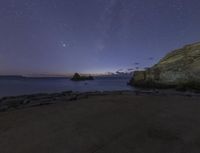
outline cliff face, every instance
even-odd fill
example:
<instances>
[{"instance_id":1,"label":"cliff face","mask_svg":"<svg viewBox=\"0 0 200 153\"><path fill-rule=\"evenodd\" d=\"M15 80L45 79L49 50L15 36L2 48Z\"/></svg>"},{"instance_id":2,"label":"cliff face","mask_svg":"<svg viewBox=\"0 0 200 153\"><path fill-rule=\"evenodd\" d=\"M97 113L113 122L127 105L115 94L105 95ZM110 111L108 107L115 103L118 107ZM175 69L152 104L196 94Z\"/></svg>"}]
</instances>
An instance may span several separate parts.
<instances>
[{"instance_id":1,"label":"cliff face","mask_svg":"<svg viewBox=\"0 0 200 153\"><path fill-rule=\"evenodd\" d=\"M168 54L155 65L151 68L148 69L144 71L136 71L131 81L130 82L131 85L139 86L154 87L154 86L159 87L171 87L183 85L184 86L199 87L200 85L200 43L196 43L194 44L188 45L180 49L175 50Z\"/></svg>"}]
</instances>

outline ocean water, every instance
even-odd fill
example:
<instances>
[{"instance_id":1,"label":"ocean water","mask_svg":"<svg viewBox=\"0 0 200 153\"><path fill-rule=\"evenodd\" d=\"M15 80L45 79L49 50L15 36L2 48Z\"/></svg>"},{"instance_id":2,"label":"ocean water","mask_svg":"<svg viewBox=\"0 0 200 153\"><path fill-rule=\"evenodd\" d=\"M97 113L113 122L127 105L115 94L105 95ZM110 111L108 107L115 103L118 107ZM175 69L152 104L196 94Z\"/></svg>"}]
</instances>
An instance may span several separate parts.
<instances>
[{"instance_id":1,"label":"ocean water","mask_svg":"<svg viewBox=\"0 0 200 153\"><path fill-rule=\"evenodd\" d=\"M97 91L107 91L128 90L132 90L135 88L128 86L127 85L127 81L128 82L130 78L128 77L106 77L102 78L102 77L95 78L95 80L91 81L74 82L72 81L68 78L18 78L12 77L14 78L0 78L0 97L9 96L14 96L28 94L46 93L50 93L66 91L76 91L80 92Z\"/></svg>"}]
</instances>

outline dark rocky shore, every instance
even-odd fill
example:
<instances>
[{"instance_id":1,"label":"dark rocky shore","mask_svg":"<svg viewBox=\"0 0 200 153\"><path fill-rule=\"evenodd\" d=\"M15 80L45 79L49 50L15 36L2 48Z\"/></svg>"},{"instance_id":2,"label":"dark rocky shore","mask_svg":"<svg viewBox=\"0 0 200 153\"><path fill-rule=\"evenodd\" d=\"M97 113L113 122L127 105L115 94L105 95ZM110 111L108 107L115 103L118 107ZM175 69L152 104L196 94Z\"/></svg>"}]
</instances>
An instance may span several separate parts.
<instances>
[{"instance_id":1,"label":"dark rocky shore","mask_svg":"<svg viewBox=\"0 0 200 153\"><path fill-rule=\"evenodd\" d=\"M0 99L0 112L12 109L19 109L23 108L40 106L45 105L49 105L57 102L57 101L61 102L62 101L73 101L79 99L87 98L89 94L90 95L95 93L87 93L83 94L79 93L73 93L72 91L68 91L66 92L49 94L43 93L45 94L40 94L26 95L18 96L4 97Z\"/></svg>"},{"instance_id":2,"label":"dark rocky shore","mask_svg":"<svg viewBox=\"0 0 200 153\"><path fill-rule=\"evenodd\" d=\"M88 98L90 96L101 95L112 94L110 93L121 94L122 92L123 91L113 92L89 92L81 93L69 91L65 91L67 92L49 94L45 93L29 95L16 96L4 97L0 99L0 112L15 109L19 109L31 107L35 107L44 105L48 105L59 102L66 102L79 100Z\"/></svg>"},{"instance_id":3,"label":"dark rocky shore","mask_svg":"<svg viewBox=\"0 0 200 153\"><path fill-rule=\"evenodd\" d=\"M160 96L164 95L164 96L168 95L172 96L175 95L191 97L192 96L200 96L200 93L196 92L180 92L172 90L136 90L134 91L106 91L102 92L98 91L94 92L87 92L83 93L68 91L60 93L56 93L50 94L45 93L29 95L16 96L4 97L0 99L0 112L2 112L10 110L20 109L32 107L36 107L45 105L49 105L60 102L67 102L79 100L86 99L92 96L96 96L115 95L156 95Z\"/></svg>"}]
</instances>

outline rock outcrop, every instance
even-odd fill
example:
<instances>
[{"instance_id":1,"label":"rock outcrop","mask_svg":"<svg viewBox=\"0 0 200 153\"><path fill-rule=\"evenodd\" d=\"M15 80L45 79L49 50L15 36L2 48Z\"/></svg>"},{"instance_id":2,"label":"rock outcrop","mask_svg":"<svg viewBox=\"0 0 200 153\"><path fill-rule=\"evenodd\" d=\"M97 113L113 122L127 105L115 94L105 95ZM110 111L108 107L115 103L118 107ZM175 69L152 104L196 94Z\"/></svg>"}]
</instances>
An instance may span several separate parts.
<instances>
[{"instance_id":1,"label":"rock outcrop","mask_svg":"<svg viewBox=\"0 0 200 153\"><path fill-rule=\"evenodd\" d=\"M70 79L73 81L82 81L89 80L93 80L95 79L91 76L82 76L77 73L75 73L73 77Z\"/></svg>"},{"instance_id":2,"label":"rock outcrop","mask_svg":"<svg viewBox=\"0 0 200 153\"><path fill-rule=\"evenodd\" d=\"M200 89L200 42L193 44L187 45L184 47L180 49L175 50L168 54L155 65L153 67L143 71L138 71L134 72L133 78L131 79L130 84L135 86L148 87L166 88L167 87L177 87L177 88L181 87Z\"/></svg>"}]
</instances>

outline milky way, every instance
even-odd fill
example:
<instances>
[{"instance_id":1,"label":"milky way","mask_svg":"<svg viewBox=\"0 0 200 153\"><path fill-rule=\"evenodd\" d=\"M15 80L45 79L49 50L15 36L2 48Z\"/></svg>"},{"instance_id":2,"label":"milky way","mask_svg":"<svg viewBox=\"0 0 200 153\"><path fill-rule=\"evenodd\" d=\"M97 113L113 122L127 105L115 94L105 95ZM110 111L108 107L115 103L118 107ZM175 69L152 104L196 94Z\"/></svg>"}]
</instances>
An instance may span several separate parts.
<instances>
[{"instance_id":1,"label":"milky way","mask_svg":"<svg viewBox=\"0 0 200 153\"><path fill-rule=\"evenodd\" d=\"M34 74L66 74L75 72L90 73L96 73L113 72L119 70L127 71L151 66L169 51L181 47L186 44L200 41L200 22L199 18L200 10L200 0L83 0L0 0L0 74L24 74L29 75Z\"/></svg>"}]
</instances>

